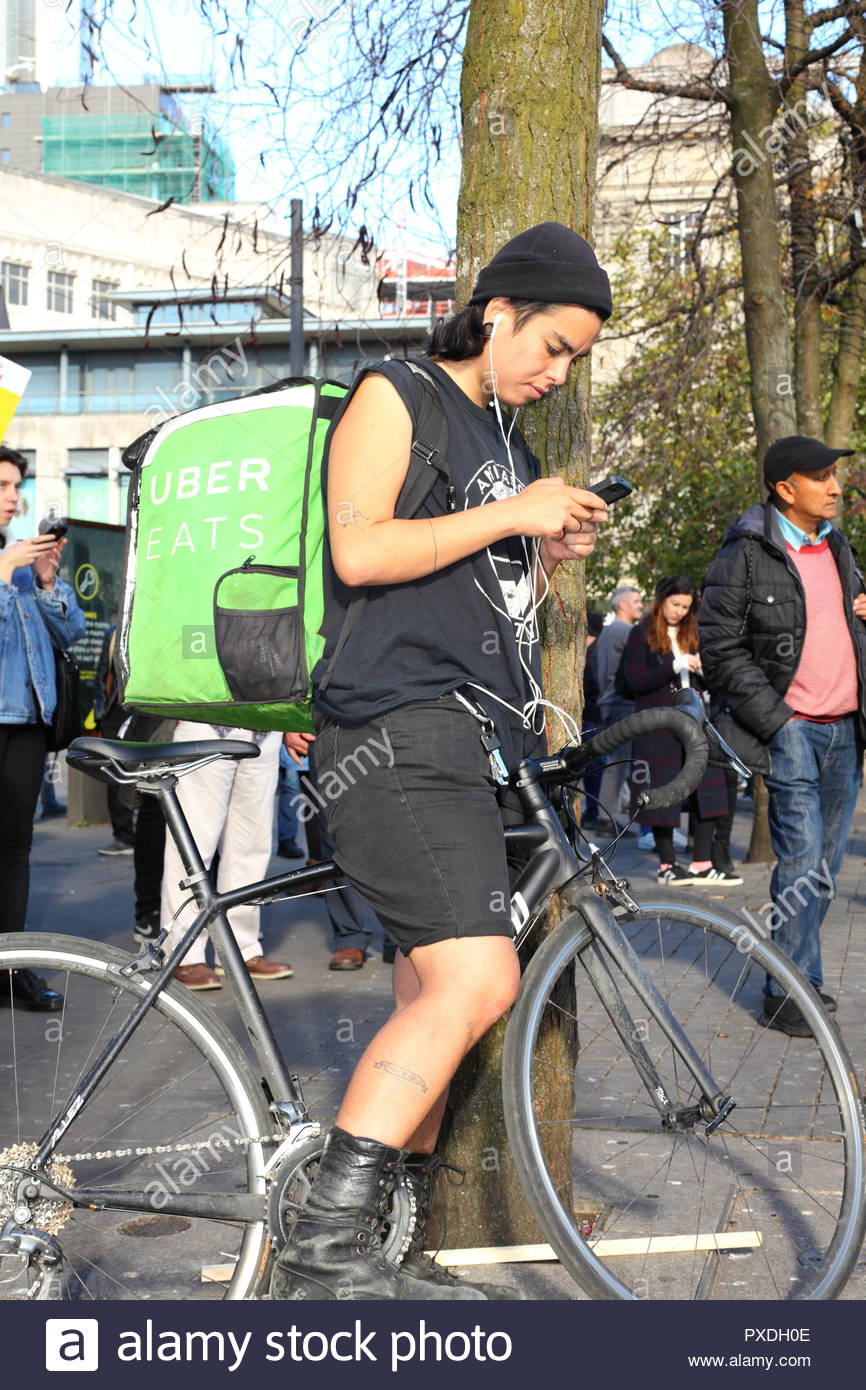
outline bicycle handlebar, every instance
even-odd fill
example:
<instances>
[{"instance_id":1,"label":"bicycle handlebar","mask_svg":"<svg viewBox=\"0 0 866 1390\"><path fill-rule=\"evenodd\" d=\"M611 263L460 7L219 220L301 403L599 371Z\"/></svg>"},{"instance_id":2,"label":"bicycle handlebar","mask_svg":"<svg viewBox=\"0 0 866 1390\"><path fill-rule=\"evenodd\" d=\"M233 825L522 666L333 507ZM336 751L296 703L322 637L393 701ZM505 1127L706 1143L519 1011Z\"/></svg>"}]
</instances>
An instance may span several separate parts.
<instances>
[{"instance_id":1,"label":"bicycle handlebar","mask_svg":"<svg viewBox=\"0 0 866 1390\"><path fill-rule=\"evenodd\" d=\"M664 730L674 735L684 749L685 761L677 776L661 787L648 788L638 793L637 804L640 809L655 810L674 805L688 798L701 780L707 763L709 751L708 742L703 730L691 715L674 708L664 707L639 711L601 731L578 748L563 750L559 755L570 773L580 773L594 761L641 734Z\"/></svg>"}]
</instances>

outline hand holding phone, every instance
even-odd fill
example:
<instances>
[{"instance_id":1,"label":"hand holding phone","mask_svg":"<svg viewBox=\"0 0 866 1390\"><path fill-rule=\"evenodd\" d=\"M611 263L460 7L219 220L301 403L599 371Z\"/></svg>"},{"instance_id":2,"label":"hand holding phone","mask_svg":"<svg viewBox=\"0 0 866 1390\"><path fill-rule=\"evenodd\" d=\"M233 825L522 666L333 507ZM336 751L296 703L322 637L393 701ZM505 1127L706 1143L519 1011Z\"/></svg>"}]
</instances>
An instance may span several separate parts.
<instances>
[{"instance_id":1,"label":"hand holding phone","mask_svg":"<svg viewBox=\"0 0 866 1390\"><path fill-rule=\"evenodd\" d=\"M589 486L588 490L599 496L608 506L623 499L631 494L633 490L632 486L622 477L618 475L609 475L597 483Z\"/></svg>"}]
</instances>

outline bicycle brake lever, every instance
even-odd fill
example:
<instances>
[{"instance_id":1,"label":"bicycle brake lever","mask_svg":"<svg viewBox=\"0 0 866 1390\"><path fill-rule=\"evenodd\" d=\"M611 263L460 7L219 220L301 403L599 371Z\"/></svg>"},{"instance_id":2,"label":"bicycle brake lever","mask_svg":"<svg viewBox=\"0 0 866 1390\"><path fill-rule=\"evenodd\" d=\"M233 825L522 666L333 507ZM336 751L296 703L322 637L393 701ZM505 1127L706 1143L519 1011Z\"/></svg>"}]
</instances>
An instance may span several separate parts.
<instances>
[{"instance_id":1,"label":"bicycle brake lever","mask_svg":"<svg viewBox=\"0 0 866 1390\"><path fill-rule=\"evenodd\" d=\"M752 776L751 769L746 766L710 721L705 719L704 724L705 733L715 744L737 774L745 780L749 780Z\"/></svg>"},{"instance_id":2,"label":"bicycle brake lever","mask_svg":"<svg viewBox=\"0 0 866 1390\"><path fill-rule=\"evenodd\" d=\"M689 686L675 693L674 705L693 717L702 727L706 736L726 759L737 774L746 780L752 776L751 771L739 758L708 718L703 701L698 693Z\"/></svg>"}]
</instances>

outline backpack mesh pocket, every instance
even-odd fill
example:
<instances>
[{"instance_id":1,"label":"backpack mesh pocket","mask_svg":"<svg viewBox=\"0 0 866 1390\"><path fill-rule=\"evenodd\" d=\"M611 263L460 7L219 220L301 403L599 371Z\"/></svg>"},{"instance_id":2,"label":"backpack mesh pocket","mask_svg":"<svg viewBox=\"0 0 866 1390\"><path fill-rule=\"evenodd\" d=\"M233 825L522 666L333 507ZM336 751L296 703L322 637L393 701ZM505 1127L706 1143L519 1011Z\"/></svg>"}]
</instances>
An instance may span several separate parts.
<instances>
[{"instance_id":1,"label":"backpack mesh pocket","mask_svg":"<svg viewBox=\"0 0 866 1390\"><path fill-rule=\"evenodd\" d=\"M282 702L304 700L308 693L308 678L297 568L247 564L220 576L214 590L215 643L217 658L233 698L240 703Z\"/></svg>"}]
</instances>

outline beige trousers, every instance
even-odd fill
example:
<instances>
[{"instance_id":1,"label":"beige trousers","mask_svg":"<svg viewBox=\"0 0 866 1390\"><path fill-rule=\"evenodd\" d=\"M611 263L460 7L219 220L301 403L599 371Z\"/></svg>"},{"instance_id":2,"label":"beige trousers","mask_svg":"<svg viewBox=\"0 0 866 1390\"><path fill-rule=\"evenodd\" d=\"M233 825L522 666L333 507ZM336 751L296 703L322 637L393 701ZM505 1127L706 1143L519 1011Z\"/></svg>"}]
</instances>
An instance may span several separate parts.
<instances>
[{"instance_id":1,"label":"beige trousers","mask_svg":"<svg viewBox=\"0 0 866 1390\"><path fill-rule=\"evenodd\" d=\"M180 777L177 788L179 800L206 867L217 849L221 850L216 889L222 892L265 878L273 849L274 805L279 767L280 733L270 731L261 743L259 757L241 760L222 759ZM161 903L162 924L166 926L186 894L178 885L185 874L173 839L167 833ZM262 954L260 938L260 907L244 904L229 911L228 919L245 960ZM219 738L210 724L179 720L174 737L175 742ZM198 912L194 902L185 906L164 943L164 951L172 951ZM184 957L185 966L204 962L207 937L203 932ZM230 738L253 742L252 732L237 729Z\"/></svg>"}]
</instances>

